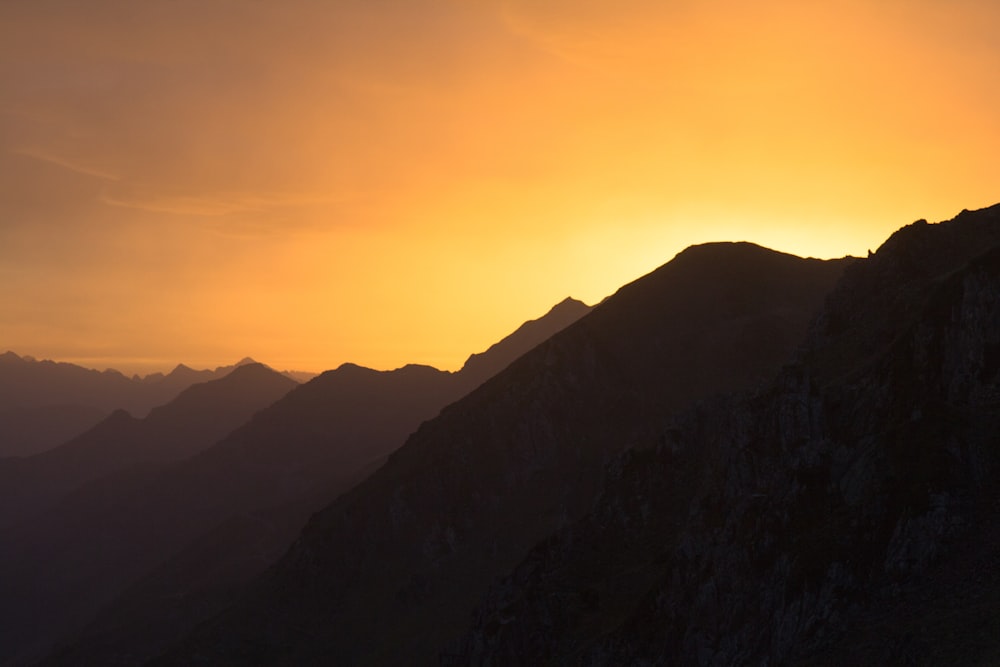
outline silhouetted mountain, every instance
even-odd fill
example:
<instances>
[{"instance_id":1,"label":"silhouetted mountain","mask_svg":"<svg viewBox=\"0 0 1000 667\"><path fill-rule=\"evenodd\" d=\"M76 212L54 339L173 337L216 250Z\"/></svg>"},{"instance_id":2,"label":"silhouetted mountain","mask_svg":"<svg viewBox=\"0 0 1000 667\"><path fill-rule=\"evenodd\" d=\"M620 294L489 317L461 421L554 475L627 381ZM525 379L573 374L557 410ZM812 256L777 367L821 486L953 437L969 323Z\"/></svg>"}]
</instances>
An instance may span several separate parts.
<instances>
[{"instance_id":1,"label":"silhouetted mountain","mask_svg":"<svg viewBox=\"0 0 1000 667\"><path fill-rule=\"evenodd\" d=\"M513 567L536 542L582 516L594 501L605 463L632 445L657 437L677 411L718 392L753 386L771 376L803 336L809 320L848 262L806 260L743 243L700 246L688 249L657 271L631 284L419 428L380 470L312 518L292 550L242 600L157 664L426 664L467 626L471 612L493 579Z\"/></svg>"},{"instance_id":2,"label":"silhouetted mountain","mask_svg":"<svg viewBox=\"0 0 1000 667\"><path fill-rule=\"evenodd\" d=\"M72 505L51 513L47 530L67 531L62 524L74 527L57 548L66 555L56 568L92 549L98 534L100 547L83 568L77 565L58 590L73 597L81 614L124 592L87 632L80 649L66 649L59 661L136 662L138 656L172 639L229 601L230 587L260 573L286 550L309 516L376 468L419 424L487 378L483 374L502 367L572 320L571 310L582 314L587 306L568 300L539 320L527 324L499 346L483 354L477 367L450 373L414 364L392 371L377 371L348 363L301 386L202 453L145 478L134 475L105 479L73 496Z\"/></svg>"},{"instance_id":3,"label":"silhouetted mountain","mask_svg":"<svg viewBox=\"0 0 1000 667\"><path fill-rule=\"evenodd\" d=\"M0 526L25 519L81 484L134 465L183 459L210 445L249 419L254 412L272 403L296 386L295 382L259 364L240 367L221 379L190 386L167 405L154 409L145 419L137 420L123 410L117 411L93 428L63 445L31 457L0 459Z\"/></svg>"},{"instance_id":4,"label":"silhouetted mountain","mask_svg":"<svg viewBox=\"0 0 1000 667\"><path fill-rule=\"evenodd\" d=\"M0 460L0 518L4 526L0 554L0 660L7 657L93 605L101 594L102 577L118 578L131 572L129 563L112 561L118 547L107 542L115 533L114 519L133 511L132 498L155 480L159 465L192 456L248 420L254 412L272 403L298 385L292 380L259 364L244 365L218 380L192 385L167 405L154 409L145 419L137 420L121 409L83 435L62 446L32 457Z\"/></svg>"},{"instance_id":5,"label":"silhouetted mountain","mask_svg":"<svg viewBox=\"0 0 1000 667\"><path fill-rule=\"evenodd\" d=\"M145 416L152 407L166 403L192 384L223 378L239 366L256 363L247 357L235 365L219 367L214 370L194 370L180 363L171 373L129 378L114 370L98 371L63 362L41 361L8 352L0 356L0 457L36 454L61 444L92 426L116 409L122 409L137 417Z\"/></svg>"},{"instance_id":6,"label":"silhouetted mountain","mask_svg":"<svg viewBox=\"0 0 1000 667\"><path fill-rule=\"evenodd\" d=\"M38 406L15 408L11 407L0 409L0 457L19 456L28 456L39 453L65 442L94 426L107 416L107 412L99 408L79 405L44 405Z\"/></svg>"},{"instance_id":7,"label":"silhouetted mountain","mask_svg":"<svg viewBox=\"0 0 1000 667\"><path fill-rule=\"evenodd\" d=\"M500 372L518 357L582 317L589 312L590 306L569 297L551 308L544 317L526 322L511 334L492 346L486 352L470 355L460 372L475 377L478 382L482 382Z\"/></svg>"},{"instance_id":8,"label":"silhouetted mountain","mask_svg":"<svg viewBox=\"0 0 1000 667\"><path fill-rule=\"evenodd\" d=\"M492 588L453 660L454 664L930 665L992 664L1000 653L997 625L1000 481L1000 205L933 226L921 221L894 234L870 259L849 267L795 364L788 365L772 384L756 392L715 401L685 414L645 448L633 450L614 462L593 512L537 546L512 573Z\"/></svg>"},{"instance_id":9,"label":"silhouetted mountain","mask_svg":"<svg viewBox=\"0 0 1000 667\"><path fill-rule=\"evenodd\" d=\"M303 371L285 370L281 373L301 384L305 383L313 379L319 375L318 373Z\"/></svg>"}]
</instances>

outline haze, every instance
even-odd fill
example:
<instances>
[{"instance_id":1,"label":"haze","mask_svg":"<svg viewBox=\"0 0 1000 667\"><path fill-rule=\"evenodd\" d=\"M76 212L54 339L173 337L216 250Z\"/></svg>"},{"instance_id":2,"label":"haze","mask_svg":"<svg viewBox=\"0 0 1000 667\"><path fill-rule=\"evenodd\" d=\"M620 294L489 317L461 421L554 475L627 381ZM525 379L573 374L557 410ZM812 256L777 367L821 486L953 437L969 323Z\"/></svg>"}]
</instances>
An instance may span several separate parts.
<instances>
[{"instance_id":1,"label":"haze","mask_svg":"<svg viewBox=\"0 0 1000 667\"><path fill-rule=\"evenodd\" d=\"M901 225L923 216L937 220L996 201L1000 52L1000 5L985 1L787 2L341 1L33 1L0 6L0 349L128 371L159 370L179 362L214 367L249 354L276 367L321 370L348 360L382 369L417 361L451 369L528 317L536 317L568 294L593 303L696 242L744 239L804 256L863 255Z\"/></svg>"}]
</instances>

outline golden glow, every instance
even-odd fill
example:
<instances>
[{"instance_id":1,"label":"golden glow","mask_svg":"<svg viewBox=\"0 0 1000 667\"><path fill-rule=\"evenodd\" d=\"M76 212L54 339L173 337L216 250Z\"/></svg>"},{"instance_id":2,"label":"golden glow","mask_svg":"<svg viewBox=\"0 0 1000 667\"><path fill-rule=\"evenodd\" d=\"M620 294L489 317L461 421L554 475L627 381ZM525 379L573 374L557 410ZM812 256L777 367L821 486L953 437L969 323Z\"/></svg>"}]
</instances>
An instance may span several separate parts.
<instances>
[{"instance_id":1,"label":"golden glow","mask_svg":"<svg viewBox=\"0 0 1000 667\"><path fill-rule=\"evenodd\" d=\"M249 354L276 367L321 370L348 360L385 369L414 361L450 368L569 294L593 303L669 259L686 245L713 240L749 240L798 254L825 257L867 253L898 227L920 217L937 220L1000 200L994 161L1000 152L998 4L984 0L816 3L562 0L203 1L43 0L0 7L0 350L143 371L175 364L218 366Z\"/></svg>"}]
</instances>

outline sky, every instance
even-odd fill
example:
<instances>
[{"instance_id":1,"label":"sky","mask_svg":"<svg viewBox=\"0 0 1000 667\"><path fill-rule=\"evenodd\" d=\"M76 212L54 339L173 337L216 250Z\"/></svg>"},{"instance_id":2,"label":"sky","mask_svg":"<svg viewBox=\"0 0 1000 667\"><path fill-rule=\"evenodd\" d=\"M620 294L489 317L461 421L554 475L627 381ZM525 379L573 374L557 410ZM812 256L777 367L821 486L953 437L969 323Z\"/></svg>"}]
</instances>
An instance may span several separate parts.
<instances>
[{"instance_id":1,"label":"sky","mask_svg":"<svg viewBox=\"0 0 1000 667\"><path fill-rule=\"evenodd\" d=\"M743 239L804 256L865 255L899 227L921 218L936 221L999 202L1000 4L990 0L779 1L679 0L5 0L0 3L0 350L140 373L187 365L212 368L250 355L277 368L321 371L348 361L388 370L413 361L450 369L569 295L593 304L697 242Z\"/></svg>"}]
</instances>

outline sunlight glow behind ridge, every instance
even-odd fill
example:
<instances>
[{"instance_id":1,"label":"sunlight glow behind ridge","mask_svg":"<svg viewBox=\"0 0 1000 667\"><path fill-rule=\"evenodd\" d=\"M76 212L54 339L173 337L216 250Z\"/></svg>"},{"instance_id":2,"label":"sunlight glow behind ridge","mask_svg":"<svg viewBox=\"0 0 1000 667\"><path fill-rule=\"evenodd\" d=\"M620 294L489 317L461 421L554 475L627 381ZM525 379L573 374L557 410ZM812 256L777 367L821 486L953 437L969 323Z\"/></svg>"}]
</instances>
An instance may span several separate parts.
<instances>
[{"instance_id":1,"label":"sunlight glow behind ridge","mask_svg":"<svg viewBox=\"0 0 1000 667\"><path fill-rule=\"evenodd\" d=\"M240 3L152 2L137 5L108 0L4 4L0 19L0 349L144 372L183 363L215 367L251 355L276 367L321 370L350 361L385 369L416 361L450 369L568 295L594 303L696 242L741 239L804 256L864 255L897 228L920 217L937 220L996 202L1000 49L990 32L1000 23L1000 6L982 1L849 2L828 6L788 2L517 1L372 3L343 0Z\"/></svg>"}]
</instances>

